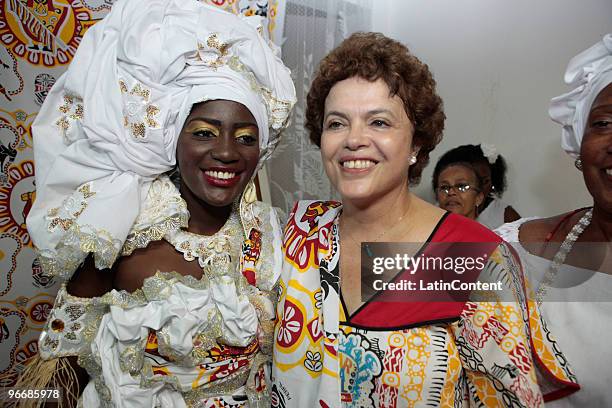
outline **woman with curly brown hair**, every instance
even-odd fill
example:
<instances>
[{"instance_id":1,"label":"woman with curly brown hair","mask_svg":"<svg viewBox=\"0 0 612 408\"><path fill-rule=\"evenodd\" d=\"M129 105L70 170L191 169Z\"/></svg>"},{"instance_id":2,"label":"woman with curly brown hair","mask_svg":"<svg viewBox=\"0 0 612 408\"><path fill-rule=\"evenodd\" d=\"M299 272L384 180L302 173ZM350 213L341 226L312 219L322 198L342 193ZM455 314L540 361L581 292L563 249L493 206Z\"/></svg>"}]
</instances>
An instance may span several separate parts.
<instances>
[{"instance_id":1,"label":"woman with curly brown hair","mask_svg":"<svg viewBox=\"0 0 612 408\"><path fill-rule=\"evenodd\" d=\"M536 378L545 379L548 392L562 387L566 392L578 388L567 365L545 331L536 307L525 298L524 283L510 250L495 234L474 221L439 209L412 194L408 184L417 183L432 151L441 140L445 116L430 70L398 42L376 33L357 33L350 37L323 59L308 95L307 126L312 141L321 148L322 161L329 179L340 194L343 202L299 201L291 212L283 239L284 262L275 333L272 402L275 407L540 406L544 402ZM398 266L392 275L373 275L367 264L375 265L380 254L386 255L385 264L394 255L390 247L380 250L377 241L400 243L420 243L408 266ZM410 291L410 284L432 283L432 276L454 279L462 275L462 284L499 283L498 292L450 293L444 290ZM485 255L483 263L466 271L458 269L429 271L415 263L417 258L440 257L453 261ZM457 245L467 243L463 250L457 254Z\"/></svg>"}]
</instances>

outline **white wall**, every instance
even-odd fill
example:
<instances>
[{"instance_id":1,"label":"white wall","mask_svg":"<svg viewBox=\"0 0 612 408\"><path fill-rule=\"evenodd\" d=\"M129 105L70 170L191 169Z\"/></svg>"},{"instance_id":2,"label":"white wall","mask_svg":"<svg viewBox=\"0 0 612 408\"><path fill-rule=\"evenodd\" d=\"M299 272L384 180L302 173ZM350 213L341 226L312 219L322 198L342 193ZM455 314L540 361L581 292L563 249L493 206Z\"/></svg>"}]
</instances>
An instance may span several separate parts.
<instances>
[{"instance_id":1,"label":"white wall","mask_svg":"<svg viewBox=\"0 0 612 408\"><path fill-rule=\"evenodd\" d=\"M402 42L423 61L429 65L438 83L438 90L444 101L447 118L443 141L432 154L430 164L425 170L421 184L413 191L432 201L431 176L436 160L446 151L461 144L482 142L495 144L508 162L508 189L503 198L525 216L555 214L592 203L579 172L573 167L573 162L560 148L560 126L551 121L547 114L549 99L568 90L561 79L569 59L598 40L607 32L612 32L612 0L376 0L372 28Z\"/></svg>"}]
</instances>

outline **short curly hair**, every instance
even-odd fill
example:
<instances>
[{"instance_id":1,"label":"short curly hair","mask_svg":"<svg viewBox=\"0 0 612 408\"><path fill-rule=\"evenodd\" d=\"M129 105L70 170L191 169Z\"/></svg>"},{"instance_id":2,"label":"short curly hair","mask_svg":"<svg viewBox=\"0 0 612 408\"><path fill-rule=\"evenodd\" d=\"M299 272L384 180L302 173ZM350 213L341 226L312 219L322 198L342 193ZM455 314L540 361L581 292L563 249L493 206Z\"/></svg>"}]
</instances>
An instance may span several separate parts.
<instances>
[{"instance_id":1,"label":"short curly hair","mask_svg":"<svg viewBox=\"0 0 612 408\"><path fill-rule=\"evenodd\" d=\"M419 148L416 163L409 168L408 180L412 184L417 184L420 180L422 171L429 161L429 154L441 140L444 127L445 115L443 109L443 102L436 92L436 83L427 65L411 54L406 46L379 33L366 32L353 34L327 55L321 62L307 96L306 121L305 125L314 144L320 147L326 99L332 87L337 83L348 78L357 77L373 82L381 78L387 85L391 96L397 95L402 99L406 113L414 127L413 145Z\"/></svg>"},{"instance_id":2,"label":"short curly hair","mask_svg":"<svg viewBox=\"0 0 612 408\"><path fill-rule=\"evenodd\" d=\"M441 156L436 165L432 181L433 186L435 191L437 177L443 168L454 163L463 162L467 162L475 165L479 163L483 163L490 168L491 174L491 183L493 187L493 192L501 198L506 189L506 174L507 166L504 158L500 153L494 163L490 163L488 159L484 154L480 145L467 144L459 146L448 151Z\"/></svg>"}]
</instances>

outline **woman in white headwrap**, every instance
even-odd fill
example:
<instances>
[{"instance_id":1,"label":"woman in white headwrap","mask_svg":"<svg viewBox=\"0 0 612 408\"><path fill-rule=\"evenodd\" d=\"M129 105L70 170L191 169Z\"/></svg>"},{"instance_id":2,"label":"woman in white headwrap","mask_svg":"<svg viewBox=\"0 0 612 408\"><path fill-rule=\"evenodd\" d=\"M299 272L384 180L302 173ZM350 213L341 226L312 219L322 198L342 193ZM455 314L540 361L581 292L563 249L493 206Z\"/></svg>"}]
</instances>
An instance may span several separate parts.
<instances>
[{"instance_id":1,"label":"woman in white headwrap","mask_svg":"<svg viewBox=\"0 0 612 408\"><path fill-rule=\"evenodd\" d=\"M54 85L34 125L37 199L26 222L45 272L66 279L39 342L40 358L31 363L22 384L38 384L50 388L65 382L69 391L79 393L72 381L86 369L90 380L80 398L84 406L150 407L269 406L266 382L280 259L280 229L274 209L255 200L252 178L277 144L296 97L289 71L265 38L259 17L241 18L193 0L119 0L105 18L87 32L67 73ZM166 174L175 171L177 188Z\"/></svg>"},{"instance_id":2,"label":"woman in white headwrap","mask_svg":"<svg viewBox=\"0 0 612 408\"><path fill-rule=\"evenodd\" d=\"M535 290L552 331L558 338L560 345L571 362L581 387L579 392L549 404L556 407L597 407L610 406L610 390L612 386L612 352L608 344L612 331L612 276L612 248L610 244L612 235L612 34L607 34L603 40L571 59L564 80L575 89L551 100L550 114L553 120L563 125L562 148L576 160L575 165L583 174L586 187L593 198L593 206L546 218L524 218L501 227L496 231L507 241L513 243L522 259L524 269Z\"/></svg>"}]
</instances>

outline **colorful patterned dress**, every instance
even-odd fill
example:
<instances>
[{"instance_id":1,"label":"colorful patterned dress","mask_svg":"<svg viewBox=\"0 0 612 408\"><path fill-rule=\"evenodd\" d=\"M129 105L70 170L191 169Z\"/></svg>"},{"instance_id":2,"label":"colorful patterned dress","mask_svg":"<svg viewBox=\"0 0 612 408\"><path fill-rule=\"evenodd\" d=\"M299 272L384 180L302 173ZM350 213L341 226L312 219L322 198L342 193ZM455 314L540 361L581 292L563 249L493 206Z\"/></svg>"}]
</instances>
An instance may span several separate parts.
<instances>
[{"instance_id":1,"label":"colorful patterned dress","mask_svg":"<svg viewBox=\"0 0 612 408\"><path fill-rule=\"evenodd\" d=\"M443 217L423 247L425 251L434 243L471 242L488 243L489 259L477 278L501 281L512 300L449 302L383 302L375 296L348 317L340 294L338 217L342 208L337 202L301 201L294 208L285 229L283 247L285 258L281 279L281 297L277 309L277 326L275 332L272 407L434 407L443 406L466 407L535 407L543 405L544 397L555 398L579 388L569 366L550 335L533 302L528 302L524 295L527 291L511 249L494 234L479 224L458 215L448 214Z\"/></svg>"}]
</instances>

